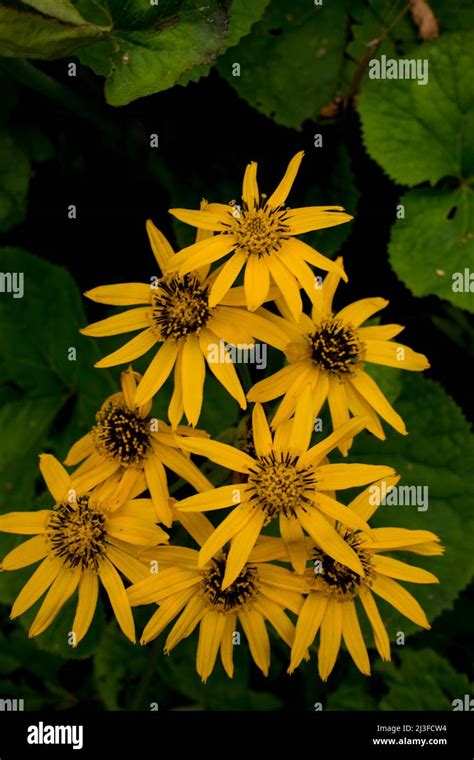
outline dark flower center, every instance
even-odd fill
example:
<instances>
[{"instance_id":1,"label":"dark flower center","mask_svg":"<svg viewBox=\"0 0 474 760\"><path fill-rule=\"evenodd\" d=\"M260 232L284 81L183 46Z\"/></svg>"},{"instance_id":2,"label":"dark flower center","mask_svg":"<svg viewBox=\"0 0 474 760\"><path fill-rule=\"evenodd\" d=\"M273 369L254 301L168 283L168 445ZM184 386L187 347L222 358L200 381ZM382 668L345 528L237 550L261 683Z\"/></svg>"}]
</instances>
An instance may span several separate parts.
<instances>
[{"instance_id":1,"label":"dark flower center","mask_svg":"<svg viewBox=\"0 0 474 760\"><path fill-rule=\"evenodd\" d=\"M339 376L353 373L355 365L362 359L364 351L363 344L352 327L345 324L340 320L329 318L321 323L316 331L309 337L312 353L312 358L315 363L327 372Z\"/></svg>"},{"instance_id":2,"label":"dark flower center","mask_svg":"<svg viewBox=\"0 0 474 760\"><path fill-rule=\"evenodd\" d=\"M150 447L149 422L134 411L130 409L125 405L112 402L96 414L96 423L92 429L92 433L95 443L107 456L111 456L119 460L122 466L139 465Z\"/></svg>"},{"instance_id":3,"label":"dark flower center","mask_svg":"<svg viewBox=\"0 0 474 760\"><path fill-rule=\"evenodd\" d=\"M52 547L53 553L72 569L80 566L83 570L90 569L97 570L99 561L105 554L106 535L105 526L105 516L101 511L90 507L88 497L80 497L73 503L66 502L58 505L50 517L47 529L47 535Z\"/></svg>"},{"instance_id":4,"label":"dark flower center","mask_svg":"<svg viewBox=\"0 0 474 760\"><path fill-rule=\"evenodd\" d=\"M162 339L172 338L179 339L198 333L207 323L211 315L211 310L208 303L208 287L203 285L199 278L191 272L183 276L173 275L166 275L158 281L156 289L152 297L152 324L157 330Z\"/></svg>"},{"instance_id":5,"label":"dark flower center","mask_svg":"<svg viewBox=\"0 0 474 760\"><path fill-rule=\"evenodd\" d=\"M258 594L258 572L256 567L250 564L245 566L239 575L230 586L223 590L221 587L225 572L225 557L213 560L212 566L204 575L202 583L203 590L208 603L218 611L224 613L236 611L252 600Z\"/></svg>"}]
</instances>

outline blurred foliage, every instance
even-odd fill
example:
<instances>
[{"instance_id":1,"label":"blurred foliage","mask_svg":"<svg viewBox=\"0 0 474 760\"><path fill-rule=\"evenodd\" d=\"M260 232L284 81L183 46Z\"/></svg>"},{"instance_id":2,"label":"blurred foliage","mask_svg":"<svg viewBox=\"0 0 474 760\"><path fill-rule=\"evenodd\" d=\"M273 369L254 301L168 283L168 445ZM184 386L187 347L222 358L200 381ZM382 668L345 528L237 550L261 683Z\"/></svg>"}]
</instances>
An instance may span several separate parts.
<instances>
[{"instance_id":1,"label":"blurred foliage","mask_svg":"<svg viewBox=\"0 0 474 760\"><path fill-rule=\"evenodd\" d=\"M429 486L429 508L383 506L376 519L382 524L434 530L447 549L443 558L410 556L410 560L437 573L441 585L414 588L434 627L428 632L416 632L416 627L381 602L393 642L399 630L407 635L406 647L393 645L393 663L380 663L372 649L373 677L366 680L343 652L328 685L319 682L315 653L291 678L287 676L288 650L273 638L270 678L264 679L251 663L244 637L235 652L236 675L229 681L220 666L204 686L195 673L196 632L168 657L162 656L163 636L148 647L132 646L120 633L105 601L81 647L72 651L66 642L74 608L70 602L44 636L29 641L27 627L38 606L16 623L8 622L8 607L32 570L0 575L0 695L26 699L27 708L149 709L198 710L245 710L312 709L347 710L451 709L452 700L473 692L468 622L472 615L473 530L472 437L459 402L464 366L473 352L472 294L452 291L453 273L474 270L472 204L474 87L472 82L474 11L470 0L431 0L439 24L440 38L423 43L404 0L358 0L319 5L279 0L160 0L157 4L144 0L31 0L0 3L0 231L0 271L24 273L24 299L0 292L0 512L51 506L38 475L37 455L46 449L63 458L71 443L88 430L103 399L115 390L119 371L95 371L93 362L122 343L121 337L94 342L79 335L78 328L108 312L83 305L79 287L89 287L102 260L95 239L86 243L79 262L71 258L67 245L53 256L61 266L36 255L45 249L35 241L45 179L53 169L52 183L73 173L75 185L89 187L99 181L112 163L120 167L117 179L132 207L140 176L164 204L197 207L202 196L225 202L238 197L242 163L257 156L244 154L257 129L279 172L288 145L318 155L317 136L322 135L324 149L301 175L300 204L342 204L355 218L354 223L308 234L305 240L325 254L345 256L364 291L347 296L389 295L392 322L412 321L407 340L430 341L435 366L450 394L436 381L371 365L369 371L407 422L407 438L388 430L385 444L364 433L355 441L350 460L392 465L401 473L403 485ZM229 107L229 129L202 173L168 148L149 151L150 124L164 124L162 131L182 120L190 134L197 123L206 126L224 109ZM235 443L245 428L246 415L211 376L205 386L206 401L199 425L223 440ZM429 59L429 83L423 86L409 80L372 80L366 75L369 58L381 56ZM125 280L141 267L140 239L131 257L115 264ZM177 248L192 243L193 231L182 223L167 221ZM168 381L154 404L153 415L165 418L172 386ZM79 133L85 123L95 138L76 148L67 119ZM47 241L52 250L71 234L49 225ZM209 463L202 466L213 482L221 484L229 473ZM364 196L372 182L371 195L392 217L381 219L378 209L368 209ZM238 368L244 386L262 377L245 366ZM19 537L0 535L0 555L19 542ZM280 352L269 351L268 373L282 365ZM149 279L153 263L146 248L143 280ZM138 629L142 629L150 610L135 611ZM460 363L448 367L438 344ZM183 494L183 483L171 478L172 494ZM64 75L72 61L78 65L78 76ZM124 230L130 219L106 221ZM147 356L136 363L137 371L146 366ZM405 209L395 220L397 203Z\"/></svg>"}]
</instances>

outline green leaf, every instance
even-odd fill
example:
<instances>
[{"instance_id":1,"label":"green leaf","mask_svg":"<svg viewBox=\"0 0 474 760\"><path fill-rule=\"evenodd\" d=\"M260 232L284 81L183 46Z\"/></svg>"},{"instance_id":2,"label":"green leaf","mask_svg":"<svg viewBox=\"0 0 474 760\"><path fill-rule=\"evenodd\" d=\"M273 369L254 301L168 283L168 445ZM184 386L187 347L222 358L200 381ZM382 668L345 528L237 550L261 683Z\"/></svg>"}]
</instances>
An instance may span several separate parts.
<instances>
[{"instance_id":1,"label":"green leaf","mask_svg":"<svg viewBox=\"0 0 474 760\"><path fill-rule=\"evenodd\" d=\"M377 663L376 671L385 676L389 686L389 691L382 699L380 703L380 710L427 711L444 711L453 709L453 699L464 699L464 694L471 694L473 686L464 674L457 673L449 662L431 649L414 650L408 649L398 651L400 659L400 668L396 667L394 663Z\"/></svg>"},{"instance_id":2,"label":"green leaf","mask_svg":"<svg viewBox=\"0 0 474 760\"><path fill-rule=\"evenodd\" d=\"M474 150L471 137L474 125L474 83L470 73L474 65L474 32L445 35L433 42L420 46L404 57L428 62L429 82L422 86L414 79L365 79L358 105L362 123L364 141L369 153L395 182L412 186L425 181L434 184L446 176L469 179L474 173Z\"/></svg>"},{"instance_id":3,"label":"green leaf","mask_svg":"<svg viewBox=\"0 0 474 760\"><path fill-rule=\"evenodd\" d=\"M395 406L407 425L409 435L404 437L390 431L383 446L374 438L366 434L359 434L351 450L351 460L357 462L391 465L402 476L399 485L428 487L428 509L424 512L422 505L382 505L374 515L373 522L377 526L430 530L439 535L446 550L444 556L426 557L410 554L404 559L399 551L393 556L399 556L412 564L425 567L435 573L440 581L439 585L405 584L422 605L431 623L444 609L450 609L459 592L471 581L474 570L473 534L474 522L472 503L474 488L471 473L474 450L473 437L460 409L438 384L417 374L404 372L402 390ZM398 630L408 634L420 629L380 600L380 606L392 640Z\"/></svg>"},{"instance_id":4,"label":"green leaf","mask_svg":"<svg viewBox=\"0 0 474 760\"><path fill-rule=\"evenodd\" d=\"M389 254L392 266L398 276L416 296L436 295L450 301L458 307L474 311L473 293L474 283L470 284L469 271L465 283L465 269L472 268L474 260L474 197L472 188L466 184L454 189L442 189L418 188L408 191L399 201L405 208L405 218L398 219L392 227L389 248Z\"/></svg>"},{"instance_id":5,"label":"green leaf","mask_svg":"<svg viewBox=\"0 0 474 760\"><path fill-rule=\"evenodd\" d=\"M158 25L166 20L174 17L181 10L184 0L146 0L128 0L128 2L123 2L123 0L107 0L113 19L115 29L131 30L138 29L145 29L154 25Z\"/></svg>"},{"instance_id":6,"label":"green leaf","mask_svg":"<svg viewBox=\"0 0 474 760\"><path fill-rule=\"evenodd\" d=\"M230 18L228 31L224 48L220 52L220 56L228 49L238 44L241 38L248 34L253 26L261 17L270 0L233 0L230 10ZM182 76L178 83L181 85L186 85L191 81L196 82L202 77L207 76L211 70L211 66L203 64L194 68Z\"/></svg>"},{"instance_id":7,"label":"green leaf","mask_svg":"<svg viewBox=\"0 0 474 760\"><path fill-rule=\"evenodd\" d=\"M8 131L1 129L0 134L0 231L6 231L23 220L26 210L28 188L31 175L31 168L28 156L22 147L18 145Z\"/></svg>"},{"instance_id":8,"label":"green leaf","mask_svg":"<svg viewBox=\"0 0 474 760\"><path fill-rule=\"evenodd\" d=\"M0 57L12 57L46 59L60 58L69 55L82 46L89 44L102 35L102 31L97 27L87 24L77 25L61 22L56 19L44 17L36 13L19 11L13 8L0 6ZM51 3L57 6L61 3Z\"/></svg>"},{"instance_id":9,"label":"green leaf","mask_svg":"<svg viewBox=\"0 0 474 760\"><path fill-rule=\"evenodd\" d=\"M317 119L320 108L329 102L335 93L339 81L343 58L348 19L347 12L348 3L344 0L332 6L330 12L305 0L294 0L290 7L285 0L272 0L262 20L252 28L252 32L218 61L217 67L220 73L236 90L239 96L255 108L282 125L299 129L306 119ZM233 63L240 63L240 76L234 76Z\"/></svg>"},{"instance_id":10,"label":"green leaf","mask_svg":"<svg viewBox=\"0 0 474 760\"><path fill-rule=\"evenodd\" d=\"M0 375L4 384L0 388L3 405L0 414L0 425L4 434L0 448L0 509L33 508L34 485L38 477L38 454L48 446L62 458L73 442L89 428L95 412L107 395L115 390L108 373L92 367L98 356L94 341L78 334L78 329L86 323L81 297L71 276L66 270L19 249L0 248L0 272L23 274L23 298L14 298L12 293L2 292L0 304Z\"/></svg>"},{"instance_id":11,"label":"green leaf","mask_svg":"<svg viewBox=\"0 0 474 760\"><path fill-rule=\"evenodd\" d=\"M211 62L224 45L228 19L225 8L227 4L221 0L212 0L200 6L191 0L184 0L178 15L158 29L152 25L145 29L140 28L114 29L108 40L79 53L80 62L91 67L97 73L106 74L105 95L110 105L125 105L134 100L172 87L184 72L199 64ZM136 19L134 24L146 23Z\"/></svg>"},{"instance_id":12,"label":"green leaf","mask_svg":"<svg viewBox=\"0 0 474 760\"><path fill-rule=\"evenodd\" d=\"M78 2L74 2L70 0L23 0L23 2L45 15L53 17L62 22L75 25L83 25L85 21L96 23L97 17L103 22L107 22L107 15L94 0L78 0ZM93 18L89 17L92 12Z\"/></svg>"}]
</instances>

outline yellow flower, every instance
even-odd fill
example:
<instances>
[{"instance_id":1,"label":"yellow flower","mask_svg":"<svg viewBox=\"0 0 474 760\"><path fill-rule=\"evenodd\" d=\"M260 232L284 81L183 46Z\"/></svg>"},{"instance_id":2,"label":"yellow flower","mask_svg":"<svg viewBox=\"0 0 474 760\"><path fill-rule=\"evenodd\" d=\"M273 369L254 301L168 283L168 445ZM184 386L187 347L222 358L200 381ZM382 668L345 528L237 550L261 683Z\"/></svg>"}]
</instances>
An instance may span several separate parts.
<instances>
[{"instance_id":1,"label":"yellow flower","mask_svg":"<svg viewBox=\"0 0 474 760\"><path fill-rule=\"evenodd\" d=\"M428 531L393 528L376 528L368 535L361 532L347 531L339 527L340 536L357 554L364 569L364 577L336 561L317 546L313 546L311 557L314 564L305 574L309 590L298 618L289 671L293 671L300 663L319 631L320 639L318 656L319 674L325 682L334 667L342 639L357 667L364 675L370 675L370 662L358 619L356 599L360 601L372 628L375 646L383 660L390 660L390 642L373 594L387 602L409 619L425 629L430 628L426 615L417 601L397 580L415 583L438 583L438 579L430 572L382 554L386 551L402 550L424 555L442 554L443 550L436 535ZM368 520L379 504L373 502L371 489L367 489L349 505L362 519Z\"/></svg>"},{"instance_id":2,"label":"yellow flower","mask_svg":"<svg viewBox=\"0 0 474 760\"><path fill-rule=\"evenodd\" d=\"M290 209L285 204L304 154L300 151L290 162L283 179L270 197L260 196L256 178L257 163L248 163L243 180L242 205L209 204L204 210L171 209L171 213L180 220L196 227L219 233L182 250L169 264L168 270L178 270L183 275L201 266L217 261L228 254L232 254L214 281L208 302L213 306L221 302L245 265L244 284L248 310L253 311L267 300L271 283L275 286L296 319L302 312L300 285L313 301L315 296L315 278L309 264L324 270L336 272L347 279L342 267L293 236L347 222L353 219L339 206L309 207Z\"/></svg>"},{"instance_id":3,"label":"yellow flower","mask_svg":"<svg viewBox=\"0 0 474 760\"><path fill-rule=\"evenodd\" d=\"M165 653L169 653L182 639L187 637L200 625L196 662L196 668L204 683L212 673L219 650L223 666L228 676L233 677L233 645L239 622L247 639L252 658L263 673L267 676L270 663L270 643L265 621L269 622L290 648L294 638L294 626L285 613L286 608L297 614L302 604L301 592L306 588L304 581L283 567L271 564L270 560L286 560L286 549L279 539L265 537L256 545L233 583L224 590L221 586L225 570L226 551L220 551L203 566L198 563L198 552L192 549L174 546L146 550L141 556L144 563L157 562L160 569L129 588L127 593L132 606L157 602L159 606L143 631L140 643L145 644L158 636L171 621L177 619L165 642ZM202 540L211 535L214 528L206 519L207 527L200 536Z\"/></svg>"},{"instance_id":4,"label":"yellow flower","mask_svg":"<svg viewBox=\"0 0 474 760\"><path fill-rule=\"evenodd\" d=\"M365 370L366 362L420 372L430 367L427 358L404 345L391 340L403 330L401 325L362 326L365 321L387 305L388 301L381 298L367 298L356 301L334 313L332 303L340 278L336 273L329 273L318 291L318 301L312 308L312 318L303 314L298 324L290 325L288 320L271 314L264 309L259 312L283 328L291 336L285 351L289 364L282 369L253 386L248 395L248 400L261 403L284 396L272 422L272 427L276 427L293 414L302 391L307 385L312 389L312 418L316 418L327 398L334 429L348 421L350 414L367 416L367 429L380 439L386 438L378 414L402 435L407 433L403 420L394 410L376 383ZM339 448L346 456L352 441L348 440Z\"/></svg>"},{"instance_id":5,"label":"yellow flower","mask_svg":"<svg viewBox=\"0 0 474 760\"><path fill-rule=\"evenodd\" d=\"M168 541L168 535L139 511L132 500L112 513L91 494L79 492L75 481L52 455L41 455L40 468L48 488L55 501L54 509L26 512L14 512L0 516L0 531L34 536L8 553L0 564L0 570L14 570L41 562L14 602L10 617L16 618L30 608L46 593L43 601L29 631L30 638L39 635L48 627L72 595L78 589L78 602L72 629L75 646L87 633L95 612L100 580L107 593L116 618L123 632L131 641L135 642L135 629L131 609L120 573L135 583L148 573L136 556L139 547L154 545Z\"/></svg>"},{"instance_id":6,"label":"yellow flower","mask_svg":"<svg viewBox=\"0 0 474 760\"><path fill-rule=\"evenodd\" d=\"M364 427L366 420L355 418L342 426L321 442L308 449L312 432L311 401L307 391L293 421L280 425L272 438L262 407L256 404L252 418L255 457L221 442L188 437L183 443L184 447L246 476L246 483L224 486L185 499L176 505L178 512L214 510L237 505L219 525L201 549L199 563L202 568L227 542L231 541L222 588L229 586L242 570L263 527L273 518L278 518L281 537L286 545L291 562L297 572L303 572L307 558L304 530L334 559L363 574L363 569L357 554L341 537L328 521L327 517L337 519L349 528L369 530L368 526L354 511L339 503L329 492L368 484L380 478L394 475L391 467L360 464L325 464L326 456L341 442L354 435Z\"/></svg>"},{"instance_id":7,"label":"yellow flower","mask_svg":"<svg viewBox=\"0 0 474 760\"><path fill-rule=\"evenodd\" d=\"M146 353L157 344L161 344L144 375L135 393L135 405L143 405L155 395L174 369L174 390L168 410L169 418L173 427L177 426L185 413L189 423L194 426L198 421L202 407L206 360L211 371L242 408L246 408L245 396L230 356L224 361L215 361L216 349L227 344L250 347L256 338L281 349L287 341L285 335L270 322L237 306L245 304L243 290L236 287L218 307L211 305L208 298L211 284L218 270L208 277L206 268L189 272L184 275L165 273L162 277L152 278L151 284L131 283L101 286L85 293L87 297L100 303L125 306L141 304L139 308L128 310L90 325L80 331L88 336L101 337L141 330L139 334L120 348L96 363L96 367L108 367L132 361ZM149 220L147 229L154 255L161 271L165 272L175 255L168 241Z\"/></svg>"},{"instance_id":8,"label":"yellow flower","mask_svg":"<svg viewBox=\"0 0 474 760\"><path fill-rule=\"evenodd\" d=\"M188 454L183 454L179 449L180 438L172 433L171 428L159 419L149 417L151 401L139 406L135 404L134 398L137 384L142 376L129 369L121 373L121 392L114 394L107 399L98 413L92 430L75 443L70 450L65 461L65 465L72 466L84 460L74 473L74 478L80 491L88 491L97 486L97 498L106 500L111 508L149 489L158 520L168 526L172 525L172 514L168 503L169 495L165 466L192 484L198 492L214 487L190 459ZM182 435L202 433L180 425L175 432Z\"/></svg>"}]
</instances>

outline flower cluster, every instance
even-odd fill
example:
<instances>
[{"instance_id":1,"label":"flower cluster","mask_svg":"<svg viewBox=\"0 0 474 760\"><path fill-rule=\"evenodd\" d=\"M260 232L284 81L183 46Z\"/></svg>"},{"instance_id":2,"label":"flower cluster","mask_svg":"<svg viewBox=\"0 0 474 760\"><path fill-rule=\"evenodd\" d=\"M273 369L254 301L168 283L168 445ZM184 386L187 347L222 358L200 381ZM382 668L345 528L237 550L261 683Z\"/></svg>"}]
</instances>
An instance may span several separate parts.
<instances>
[{"instance_id":1,"label":"flower cluster","mask_svg":"<svg viewBox=\"0 0 474 760\"><path fill-rule=\"evenodd\" d=\"M291 161L281 182L269 198L258 191L256 163L250 163L244 174L241 204L201 203L200 210L172 209L174 217L197 228L196 243L176 253L152 221L147 222L148 235L159 272L149 281L100 286L86 293L88 299L104 304L131 308L83 328L82 333L94 337L138 333L97 363L98 368L126 364L119 390L104 401L89 432L72 446L63 465L50 453L40 456L40 469L53 500L51 509L0 515L0 531L32 536L2 559L0 569L6 571L38 564L13 605L11 616L16 618L42 599L30 629L30 636L41 635L77 590L77 606L72 628L74 647L86 635L95 611L101 581L122 632L135 643L134 605L152 605L151 617L140 637L145 645L170 626L165 643L166 654L199 626L196 669L204 681L211 675L218 653L228 677L232 676L235 632L241 627L256 665L267 675L270 662L268 623L289 648L288 670L291 674L309 654L317 638L319 675L325 681L333 669L342 640L361 673L370 674L370 663L358 616L363 610L373 631L374 644L383 660L390 659L390 641L375 599L380 597L422 628L430 625L417 600L398 582L437 583L434 574L389 556L396 550L429 556L443 553L437 536L427 531L369 525L387 490L396 486L399 477L391 466L328 461L336 448L347 458L354 438L365 430L383 441L382 419L403 435L406 427L370 374L370 363L420 372L429 366L424 356L393 340L404 329L399 325L364 324L388 303L380 298L364 298L335 311L332 303L341 279L347 280L342 259L330 260L297 237L306 232L349 222L351 217L339 206L291 208L285 204L304 154L298 153ZM230 446L197 428L205 398L205 371L211 372L243 410L253 403L245 434ZM285 354L286 365L244 392L229 349L253 346L257 339ZM153 416L153 402L170 376L173 384L167 422ZM178 500L171 496L168 481L170 470L196 492ZM314 422L327 402L333 430L328 436L314 436ZM206 475L211 461L228 473L217 488ZM198 548L172 543L177 522ZM143 376L132 368L131 362L154 350ZM217 527L203 514L228 510ZM224 345L223 361L211 359L215 345ZM363 488L348 504L340 492ZM312 268L326 271L324 281Z\"/></svg>"}]
</instances>

